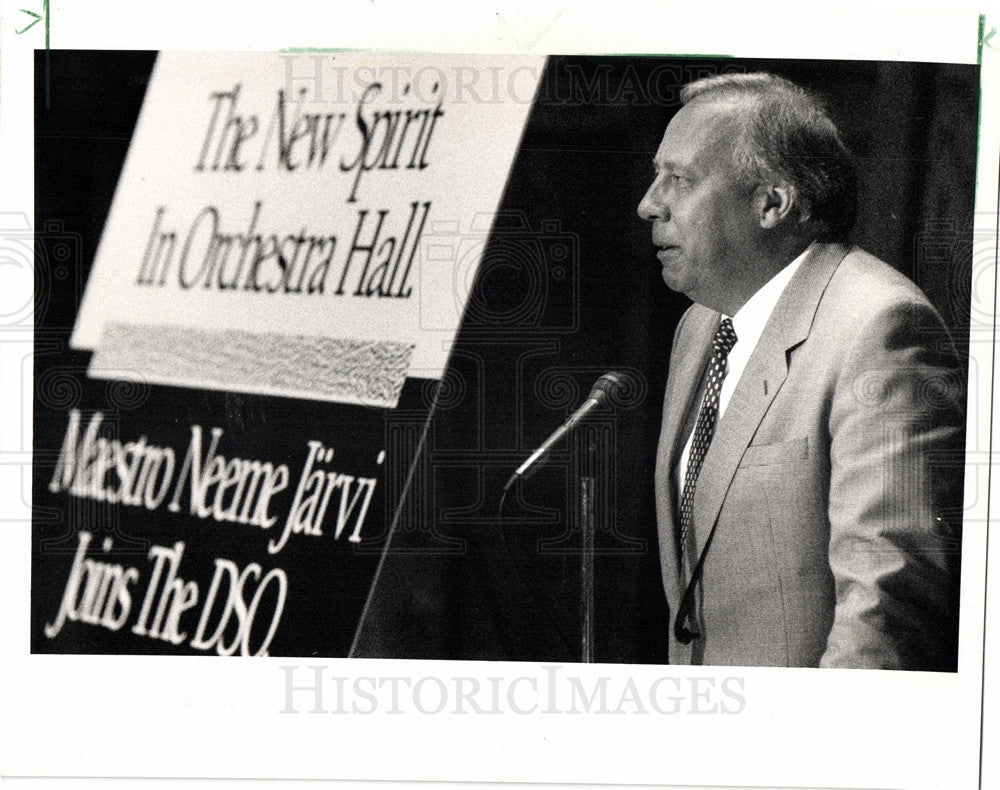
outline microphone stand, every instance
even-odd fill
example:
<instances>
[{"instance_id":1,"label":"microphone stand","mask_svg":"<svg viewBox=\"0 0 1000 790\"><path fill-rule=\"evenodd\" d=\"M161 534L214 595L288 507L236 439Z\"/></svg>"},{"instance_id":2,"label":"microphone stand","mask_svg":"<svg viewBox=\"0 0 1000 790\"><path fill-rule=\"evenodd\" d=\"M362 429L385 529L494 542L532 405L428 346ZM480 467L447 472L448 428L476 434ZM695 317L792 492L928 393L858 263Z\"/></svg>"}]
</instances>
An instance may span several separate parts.
<instances>
[{"instance_id":1,"label":"microphone stand","mask_svg":"<svg viewBox=\"0 0 1000 790\"><path fill-rule=\"evenodd\" d=\"M593 431L585 429L577 434L582 440L582 451L577 454L575 466L583 472L580 476L580 495L581 563L580 570L581 662L593 664L595 657L594 643L595 631L595 522L596 468L598 464L594 457L595 446L600 442L600 435L586 438ZM551 447L576 427L578 423L609 396L622 391L625 380L624 373L610 372L598 379L587 399L510 477L503 488L498 507L498 518L502 521L507 494L520 479L524 479L544 457Z\"/></svg>"},{"instance_id":2,"label":"microphone stand","mask_svg":"<svg viewBox=\"0 0 1000 790\"><path fill-rule=\"evenodd\" d=\"M595 480L593 476L583 475L580 479L581 531L581 597L580 601L581 617L581 659L583 663L594 663L594 603L595 599L594 576L594 554L595 532L594 501Z\"/></svg>"},{"instance_id":3,"label":"microphone stand","mask_svg":"<svg viewBox=\"0 0 1000 790\"><path fill-rule=\"evenodd\" d=\"M579 479L581 542L580 582L581 656L581 663L594 663L595 610L595 541L596 531L595 508L595 494L596 480L593 475L581 474ZM498 508L498 518L503 519L506 496L509 489L505 488L502 492ZM592 456L593 443L580 452L588 457Z\"/></svg>"}]
</instances>

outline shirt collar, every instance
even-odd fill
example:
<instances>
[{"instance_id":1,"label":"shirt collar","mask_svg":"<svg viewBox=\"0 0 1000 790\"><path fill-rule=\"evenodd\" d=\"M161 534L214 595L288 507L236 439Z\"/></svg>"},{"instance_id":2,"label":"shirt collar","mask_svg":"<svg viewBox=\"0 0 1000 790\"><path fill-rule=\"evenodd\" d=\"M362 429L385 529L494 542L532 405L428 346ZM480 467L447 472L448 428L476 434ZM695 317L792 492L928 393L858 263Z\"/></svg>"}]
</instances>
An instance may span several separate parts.
<instances>
[{"instance_id":1,"label":"shirt collar","mask_svg":"<svg viewBox=\"0 0 1000 790\"><path fill-rule=\"evenodd\" d=\"M731 318L737 339L737 345L748 354L756 345L768 320L785 288L813 246L814 241L799 255L776 274L751 297Z\"/></svg>"}]
</instances>

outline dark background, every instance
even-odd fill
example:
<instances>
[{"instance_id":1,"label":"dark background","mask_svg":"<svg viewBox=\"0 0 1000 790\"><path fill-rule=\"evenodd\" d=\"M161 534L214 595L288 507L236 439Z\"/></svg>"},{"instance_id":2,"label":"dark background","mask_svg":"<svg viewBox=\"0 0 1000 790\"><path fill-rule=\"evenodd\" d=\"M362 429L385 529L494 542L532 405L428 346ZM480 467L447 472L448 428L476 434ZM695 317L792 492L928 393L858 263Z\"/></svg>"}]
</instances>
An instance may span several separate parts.
<instances>
[{"instance_id":1,"label":"dark background","mask_svg":"<svg viewBox=\"0 0 1000 790\"><path fill-rule=\"evenodd\" d=\"M634 211L652 176L651 161L684 82L721 71L773 70L821 93L859 161L861 201L853 240L914 279L935 303L966 356L968 340L978 67L964 65L554 56L549 61L494 225L448 239L461 259L486 245L466 314L358 642L357 655L570 661L579 659L579 476L596 478L596 660L611 662L666 662L666 615L658 569L652 475L672 330L689 301L663 286L648 231ZM87 353L68 351L68 339L155 57L152 53L54 51L50 60L50 107L44 105L45 60L36 60L35 217L38 239L32 650L51 652L149 652L173 649L161 642L71 623L55 641L40 635L44 623L55 616L82 518L92 531L106 530L137 565L151 544L187 540L194 563L220 556L283 565L294 590L271 651L273 655L345 655L384 540L384 526L357 552L329 543L327 552L285 550L272 559L236 527L186 522L169 513L137 524L128 512L69 513L75 501L46 490L71 406L116 418L125 434L185 449L192 424L225 427L223 454L290 462L294 481L305 440L330 432L363 456L383 445L392 459L378 501L382 526L394 511L436 387L410 379L395 411L155 386L141 387L86 379ZM512 494L502 522L496 515L500 489L512 470L583 400L596 377L609 370L624 370L630 383L615 409L599 413Z\"/></svg>"}]
</instances>

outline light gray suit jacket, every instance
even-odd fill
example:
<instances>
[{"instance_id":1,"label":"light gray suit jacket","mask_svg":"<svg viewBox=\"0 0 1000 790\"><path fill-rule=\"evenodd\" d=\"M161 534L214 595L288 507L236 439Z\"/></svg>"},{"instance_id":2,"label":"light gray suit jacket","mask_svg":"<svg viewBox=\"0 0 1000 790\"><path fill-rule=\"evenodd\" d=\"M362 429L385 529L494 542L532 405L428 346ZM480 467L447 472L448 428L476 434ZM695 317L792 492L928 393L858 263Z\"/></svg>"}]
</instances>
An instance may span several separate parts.
<instances>
[{"instance_id":1,"label":"light gray suit jacket","mask_svg":"<svg viewBox=\"0 0 1000 790\"><path fill-rule=\"evenodd\" d=\"M867 253L841 245L817 243L783 292L718 424L698 480L694 504L695 578L689 583L678 575L675 467L699 406L697 399L719 313L694 304L678 324L672 351L656 470L657 511L663 584L671 611L670 662L752 666L823 666L954 670L957 633L957 577L960 540L964 379L949 334L921 291L905 277Z\"/></svg>"}]
</instances>

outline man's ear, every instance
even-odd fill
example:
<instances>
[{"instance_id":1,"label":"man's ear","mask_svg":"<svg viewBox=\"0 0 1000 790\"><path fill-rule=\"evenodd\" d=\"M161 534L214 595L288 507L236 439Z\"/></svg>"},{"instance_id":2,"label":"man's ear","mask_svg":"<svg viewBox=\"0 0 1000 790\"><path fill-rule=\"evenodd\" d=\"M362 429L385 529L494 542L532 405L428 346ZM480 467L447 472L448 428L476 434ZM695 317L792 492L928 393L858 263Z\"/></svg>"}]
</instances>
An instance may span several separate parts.
<instances>
[{"instance_id":1,"label":"man's ear","mask_svg":"<svg viewBox=\"0 0 1000 790\"><path fill-rule=\"evenodd\" d=\"M785 183L762 184L758 189L756 197L757 203L757 208L760 224L763 229L773 229L789 220L802 221L808 218L801 208L795 188Z\"/></svg>"}]
</instances>

